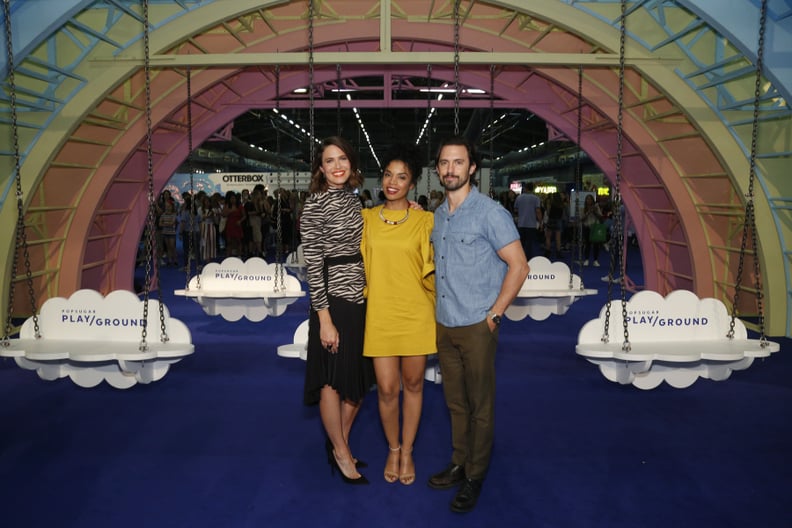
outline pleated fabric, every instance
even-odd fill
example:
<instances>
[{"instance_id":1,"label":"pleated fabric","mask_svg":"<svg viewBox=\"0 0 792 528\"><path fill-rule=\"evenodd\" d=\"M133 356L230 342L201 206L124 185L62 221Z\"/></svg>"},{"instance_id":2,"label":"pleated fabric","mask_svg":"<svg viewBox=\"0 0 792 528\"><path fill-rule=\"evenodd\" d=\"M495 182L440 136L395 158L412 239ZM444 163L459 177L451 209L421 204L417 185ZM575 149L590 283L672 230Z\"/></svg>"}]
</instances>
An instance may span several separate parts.
<instances>
[{"instance_id":1,"label":"pleated fabric","mask_svg":"<svg viewBox=\"0 0 792 528\"><path fill-rule=\"evenodd\" d=\"M363 356L363 346L366 305L351 302L338 297L328 296L329 308L333 321L339 333L339 348L337 353L330 353L322 345L320 341L318 316L313 309L310 314L304 392L304 404L309 405L319 404L320 392L323 387L328 385L338 392L342 400L359 402L375 384L375 378L372 360Z\"/></svg>"}]
</instances>

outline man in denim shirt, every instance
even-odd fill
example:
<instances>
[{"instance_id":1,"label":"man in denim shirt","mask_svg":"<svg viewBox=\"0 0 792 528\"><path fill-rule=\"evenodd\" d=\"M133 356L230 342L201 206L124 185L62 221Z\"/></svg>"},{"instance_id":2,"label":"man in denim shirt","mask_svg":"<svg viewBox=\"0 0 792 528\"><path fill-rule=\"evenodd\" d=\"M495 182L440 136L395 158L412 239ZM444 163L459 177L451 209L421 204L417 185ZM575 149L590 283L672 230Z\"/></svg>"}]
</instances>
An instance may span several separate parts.
<instances>
[{"instance_id":1,"label":"man in denim shirt","mask_svg":"<svg viewBox=\"0 0 792 528\"><path fill-rule=\"evenodd\" d=\"M475 507L489 463L494 434L495 369L494 363L499 325L502 314L517 295L530 269L511 215L499 204L480 193L475 185L475 173L478 165L475 147L464 138L454 137L442 142L436 158L436 169L441 183L446 191L446 200L436 209L434 227L431 237L434 248L436 293L437 344L445 398L451 417L453 451L450 466L429 479L429 486L438 489L446 489L461 485L449 507L456 512L469 512Z\"/></svg>"}]
</instances>

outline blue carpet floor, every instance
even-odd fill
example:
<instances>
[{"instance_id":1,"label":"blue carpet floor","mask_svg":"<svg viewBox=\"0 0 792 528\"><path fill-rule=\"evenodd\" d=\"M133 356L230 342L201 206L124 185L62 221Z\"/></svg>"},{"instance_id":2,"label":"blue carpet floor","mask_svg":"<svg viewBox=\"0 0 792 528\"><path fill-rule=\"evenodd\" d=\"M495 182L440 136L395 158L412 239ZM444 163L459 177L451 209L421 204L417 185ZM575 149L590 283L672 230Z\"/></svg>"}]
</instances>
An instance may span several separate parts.
<instances>
[{"instance_id":1,"label":"blue carpet floor","mask_svg":"<svg viewBox=\"0 0 792 528\"><path fill-rule=\"evenodd\" d=\"M322 449L323 437L316 408L302 406L302 361L277 357L276 346L290 342L295 328L307 317L307 300L298 301L281 317L231 323L205 315L195 303L169 294L183 285L184 276L174 270L163 270L163 289L170 312L190 327L197 352L176 364L162 381L119 391L104 384L92 389L79 388L66 379L49 383L3 359L0 369L0 528L64 527L350 527L463 526L568 527L792 527L792 422L787 413L792 405L792 340L776 338L782 351L721 382L701 380L683 391L664 385L650 392L605 381L594 366L573 353L579 328L595 316L605 301L606 285L598 280L606 268L585 268L584 280L600 294L577 302L567 314L542 321L504 321L498 355L497 435L490 472L475 512L463 516L448 511L453 491L436 491L425 486L428 475L444 467L450 456L449 422L440 385L426 382L423 420L414 452L418 474L415 485L387 484L381 476L387 449L378 419L375 393L365 400L350 441L356 456L369 462L370 486L349 487L330 474Z\"/></svg>"}]
</instances>

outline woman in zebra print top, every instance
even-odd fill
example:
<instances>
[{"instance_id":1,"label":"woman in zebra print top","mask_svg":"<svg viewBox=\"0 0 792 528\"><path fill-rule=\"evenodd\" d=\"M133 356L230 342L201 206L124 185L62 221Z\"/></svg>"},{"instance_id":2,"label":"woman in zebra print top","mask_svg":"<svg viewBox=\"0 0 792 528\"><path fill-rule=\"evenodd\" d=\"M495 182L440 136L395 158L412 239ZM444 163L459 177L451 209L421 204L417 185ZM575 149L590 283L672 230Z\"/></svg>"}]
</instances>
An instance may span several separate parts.
<instances>
[{"instance_id":1,"label":"woman in zebra print top","mask_svg":"<svg viewBox=\"0 0 792 528\"><path fill-rule=\"evenodd\" d=\"M356 470L363 465L353 458L348 443L350 431L365 394L375 384L371 360L362 356L365 315L365 274L360 249L363 226L360 201L353 191L362 184L356 151L347 140L334 136L323 140L313 160L310 196L306 202L300 219L300 229L311 299L304 394L304 402L310 405L318 403L321 416L327 435L326 445L328 461L333 469L338 468L346 483L365 484L369 482Z\"/></svg>"}]
</instances>

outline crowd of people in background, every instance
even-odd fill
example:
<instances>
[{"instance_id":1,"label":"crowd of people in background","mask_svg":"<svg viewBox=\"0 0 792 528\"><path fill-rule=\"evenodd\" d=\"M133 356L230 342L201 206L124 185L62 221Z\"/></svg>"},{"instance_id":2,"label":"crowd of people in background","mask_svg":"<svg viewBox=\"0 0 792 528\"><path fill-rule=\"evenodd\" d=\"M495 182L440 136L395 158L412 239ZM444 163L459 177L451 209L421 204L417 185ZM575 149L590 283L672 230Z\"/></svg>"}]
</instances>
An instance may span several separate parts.
<instances>
[{"instance_id":1,"label":"crowd of people in background","mask_svg":"<svg viewBox=\"0 0 792 528\"><path fill-rule=\"evenodd\" d=\"M582 245L582 265L600 267L599 257L602 250L608 251L614 222L612 202L605 196L598 196L593 192L585 192L578 203L573 203L569 193L561 191L539 195L534 192L534 185L529 184L519 196L513 191L502 192L499 196L499 200L504 207L512 211L520 234L526 256L530 259L533 255L537 246L543 251L542 255L552 260L562 260L562 253L570 253L578 242ZM634 236L628 235L630 242L635 243Z\"/></svg>"},{"instance_id":2,"label":"crowd of people in background","mask_svg":"<svg viewBox=\"0 0 792 528\"><path fill-rule=\"evenodd\" d=\"M309 193L303 190L275 189L272 194L261 184L249 190L208 193L200 190L194 197L188 192L183 192L179 201L167 190L162 191L156 203L156 244L161 266L187 267L189 258L199 266L233 256L244 259L251 257L273 258L279 248L282 255L287 255L300 244L299 222L300 214ZM563 259L562 254L572 251L580 236L583 249L583 266L600 266L599 256L603 249L607 252L613 218L611 202L606 198L586 193L578 208L582 231L576 235L577 219L574 215L569 193L562 191L545 194L536 194L529 183L521 194L510 191L503 191L496 197L503 207L512 212L521 237L524 252L529 259L537 253L553 260ZM422 210L434 212L445 199L444 191L433 189L412 197ZM369 189L362 189L358 195L362 208L373 208L385 202L381 191L374 197ZM278 202L280 202L280 233L278 233ZM177 250L177 240L181 246L181 251Z\"/></svg>"},{"instance_id":3,"label":"crowd of people in background","mask_svg":"<svg viewBox=\"0 0 792 528\"><path fill-rule=\"evenodd\" d=\"M195 195L185 191L178 201L168 189L162 191L155 204L155 242L160 265L170 267L187 267L190 259L199 266L228 257L248 258L273 256L278 249L286 256L299 245L299 216L308 195L305 191L278 189L271 195L263 185L257 185L251 190L245 189L239 192L229 190L224 195L219 192L209 193L200 190ZM177 240L181 245L181 263L177 251ZM280 234L278 218L280 212Z\"/></svg>"},{"instance_id":4,"label":"crowd of people in background","mask_svg":"<svg viewBox=\"0 0 792 528\"><path fill-rule=\"evenodd\" d=\"M179 200L167 188L161 192L155 204L155 242L160 266L187 268L189 259L199 267L231 256L244 260L251 257L274 258L278 249L286 256L301 244L299 228L300 214L309 195L308 191L279 188L271 192L260 184L249 190L208 193L204 191L182 193ZM416 196L416 201L425 211L434 211L444 198L440 190L431 190L428 195ZM364 188L358 195L362 208L372 208L385 202L381 191L375 200L370 190ZM138 261L142 263L145 254L143 238ZM280 233L278 233L278 211L280 211Z\"/></svg>"}]
</instances>

